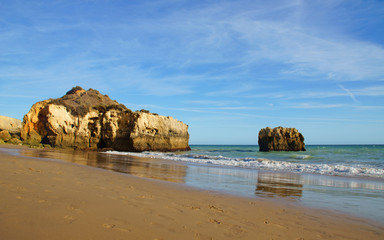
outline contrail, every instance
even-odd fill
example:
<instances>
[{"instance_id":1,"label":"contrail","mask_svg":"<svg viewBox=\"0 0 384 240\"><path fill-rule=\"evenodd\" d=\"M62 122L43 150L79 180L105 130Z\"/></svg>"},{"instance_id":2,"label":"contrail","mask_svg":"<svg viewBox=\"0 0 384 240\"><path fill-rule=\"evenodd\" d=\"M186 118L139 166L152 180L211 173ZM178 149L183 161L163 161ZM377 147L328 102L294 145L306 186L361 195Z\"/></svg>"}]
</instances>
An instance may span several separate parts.
<instances>
[{"instance_id":1,"label":"contrail","mask_svg":"<svg viewBox=\"0 0 384 240\"><path fill-rule=\"evenodd\" d=\"M359 103L360 103L356 98L353 93L342 85L340 84L337 85L348 94L354 102Z\"/></svg>"}]
</instances>

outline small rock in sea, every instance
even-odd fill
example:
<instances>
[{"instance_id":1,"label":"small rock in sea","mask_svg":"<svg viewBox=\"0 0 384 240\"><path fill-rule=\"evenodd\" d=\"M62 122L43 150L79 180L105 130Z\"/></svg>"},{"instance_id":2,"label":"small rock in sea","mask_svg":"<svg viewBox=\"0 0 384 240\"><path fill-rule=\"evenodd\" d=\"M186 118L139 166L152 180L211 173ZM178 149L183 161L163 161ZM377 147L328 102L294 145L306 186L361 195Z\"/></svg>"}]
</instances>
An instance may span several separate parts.
<instances>
[{"instance_id":1,"label":"small rock in sea","mask_svg":"<svg viewBox=\"0 0 384 240\"><path fill-rule=\"evenodd\" d=\"M295 128L289 128L279 127L273 128L267 127L260 130L258 138L259 150L264 152L273 151L306 151L304 142L304 138L302 134Z\"/></svg>"}]
</instances>

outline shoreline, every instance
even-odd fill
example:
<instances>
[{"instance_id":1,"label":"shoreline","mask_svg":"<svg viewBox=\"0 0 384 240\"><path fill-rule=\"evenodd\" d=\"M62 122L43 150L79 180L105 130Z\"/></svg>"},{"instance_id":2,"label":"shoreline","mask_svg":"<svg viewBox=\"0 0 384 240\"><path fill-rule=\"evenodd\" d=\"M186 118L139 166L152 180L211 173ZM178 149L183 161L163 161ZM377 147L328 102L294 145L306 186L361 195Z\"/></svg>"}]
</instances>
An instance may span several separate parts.
<instances>
[{"instance_id":1,"label":"shoreline","mask_svg":"<svg viewBox=\"0 0 384 240\"><path fill-rule=\"evenodd\" d=\"M29 158L0 152L0 179L1 192L0 196L3 207L0 216L0 236L5 239L37 238L42 239L88 239L121 239L125 238L144 239L269 239L322 239L331 237L341 239L381 239L384 235L384 226L375 222L326 210L314 209L286 204L284 202L234 196L213 191L197 189L181 184L144 178L71 163L62 160L56 161L39 158ZM19 148L13 145L5 148Z\"/></svg>"},{"instance_id":2,"label":"shoreline","mask_svg":"<svg viewBox=\"0 0 384 240\"><path fill-rule=\"evenodd\" d=\"M124 153L120 154L111 154L107 152L78 150L57 148L31 148L27 146L2 145L6 148L18 148L15 153L21 156L69 162L87 166L105 169L121 173L145 178L171 182L181 183L188 187L222 193L240 197L254 198L271 201L280 201L298 206L321 210L335 211L344 214L384 224L384 207L382 206L384 186L384 179L359 176L347 176L327 175L311 173L300 173L288 171L249 168L170 160L165 158L157 158L153 156L138 156Z\"/></svg>"},{"instance_id":3,"label":"shoreline","mask_svg":"<svg viewBox=\"0 0 384 240\"><path fill-rule=\"evenodd\" d=\"M226 165L211 163L190 162L181 160L172 160L164 158L158 157L159 158L153 157L137 156L137 152L121 152L113 150L112 152L108 151L102 151L98 153L110 154L114 154L114 152L123 153L123 154L115 154L119 155L147 159L154 159L167 162L172 162L176 164L189 164L204 167L220 168L227 169L235 169L233 170L239 169L253 171L251 170L258 171L276 173L289 174L304 175L311 176L332 177L348 179L358 179L372 181L379 181L384 183L384 178L375 176L362 176L358 175L356 176L337 174L331 175L333 174L325 174L309 172L299 172L281 169L259 169L252 167L244 166ZM227 145L230 146L236 146L234 145ZM209 146L215 146L214 144ZM243 144L238 146L244 146ZM124 154L125 153L131 153L129 154ZM271 160L270 158L266 160ZM301 152L304 153L306 152Z\"/></svg>"},{"instance_id":4,"label":"shoreline","mask_svg":"<svg viewBox=\"0 0 384 240\"><path fill-rule=\"evenodd\" d=\"M340 159L328 157L335 154L331 148L327 150L324 155L320 152L324 149L318 149L319 146L309 146L307 152L281 152L277 151L269 152L260 152L253 149L257 146L249 145L244 145L239 147L253 147L246 149L246 154L231 155L234 153L226 154L227 149L224 147L234 147L234 145L222 146L211 145L201 146L192 146L192 152L171 153L143 152L138 153L132 152L106 151L110 154L135 156L146 158L157 158L181 162L211 165L218 166L232 167L247 169L266 170L304 174L311 174L327 176L333 176L359 178L363 178L375 180L375 179L384 181L384 169L381 167L361 165L357 164L356 159L341 159L346 157L345 155ZM210 152L211 149L204 147L218 147L212 152ZM359 156L364 160L371 156ZM214 154L221 151L220 150L224 151L217 155ZM381 147L384 152L384 145ZM374 156L381 158L383 156ZM331 145L329 147L336 147Z\"/></svg>"}]
</instances>

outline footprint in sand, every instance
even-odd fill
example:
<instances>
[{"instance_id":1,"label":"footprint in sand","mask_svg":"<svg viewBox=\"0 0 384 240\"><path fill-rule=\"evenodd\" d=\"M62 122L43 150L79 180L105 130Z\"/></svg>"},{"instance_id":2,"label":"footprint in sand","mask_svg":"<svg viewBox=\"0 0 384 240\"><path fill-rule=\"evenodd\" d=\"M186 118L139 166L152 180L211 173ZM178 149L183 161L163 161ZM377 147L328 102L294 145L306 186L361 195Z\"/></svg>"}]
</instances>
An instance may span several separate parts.
<instances>
[{"instance_id":1,"label":"footprint in sand","mask_svg":"<svg viewBox=\"0 0 384 240\"><path fill-rule=\"evenodd\" d=\"M117 225L115 225L104 223L102 226L107 229L111 229L115 227Z\"/></svg>"},{"instance_id":2,"label":"footprint in sand","mask_svg":"<svg viewBox=\"0 0 384 240\"><path fill-rule=\"evenodd\" d=\"M283 229L288 229L288 228L282 225L270 222L268 219L265 219L264 222L264 224L268 224L268 225L276 227Z\"/></svg>"},{"instance_id":3,"label":"footprint in sand","mask_svg":"<svg viewBox=\"0 0 384 240\"><path fill-rule=\"evenodd\" d=\"M74 205L70 204L72 205L67 206L68 214L63 217L65 222L68 223L72 223L77 220L78 220L79 216L84 212L79 208L78 208Z\"/></svg>"},{"instance_id":4,"label":"footprint in sand","mask_svg":"<svg viewBox=\"0 0 384 240\"><path fill-rule=\"evenodd\" d=\"M220 208L213 205L211 205L208 207L212 210L213 210L224 213L224 210Z\"/></svg>"},{"instance_id":5,"label":"footprint in sand","mask_svg":"<svg viewBox=\"0 0 384 240\"><path fill-rule=\"evenodd\" d=\"M192 210L199 210L202 208L200 206L188 205L181 205L185 208L188 208Z\"/></svg>"},{"instance_id":6,"label":"footprint in sand","mask_svg":"<svg viewBox=\"0 0 384 240\"><path fill-rule=\"evenodd\" d=\"M161 219L162 218L166 220L176 221L175 220L175 219L171 217L164 215L160 214L158 215Z\"/></svg>"},{"instance_id":7,"label":"footprint in sand","mask_svg":"<svg viewBox=\"0 0 384 240\"><path fill-rule=\"evenodd\" d=\"M218 220L216 219L210 219L209 222L214 223L219 225L220 224L222 223Z\"/></svg>"},{"instance_id":8,"label":"footprint in sand","mask_svg":"<svg viewBox=\"0 0 384 240\"><path fill-rule=\"evenodd\" d=\"M65 222L70 224L77 220L77 218L71 215L66 215L63 217Z\"/></svg>"},{"instance_id":9,"label":"footprint in sand","mask_svg":"<svg viewBox=\"0 0 384 240\"><path fill-rule=\"evenodd\" d=\"M178 213L182 213L180 214L184 213L184 210L173 206L166 206L166 208L172 211Z\"/></svg>"},{"instance_id":10,"label":"footprint in sand","mask_svg":"<svg viewBox=\"0 0 384 240\"><path fill-rule=\"evenodd\" d=\"M138 196L139 198L146 199L153 199L153 195L152 195L144 194L146 195L142 195Z\"/></svg>"},{"instance_id":11,"label":"footprint in sand","mask_svg":"<svg viewBox=\"0 0 384 240\"><path fill-rule=\"evenodd\" d=\"M12 191L22 192L26 191L26 188L21 186L17 186L11 190L14 190Z\"/></svg>"},{"instance_id":12,"label":"footprint in sand","mask_svg":"<svg viewBox=\"0 0 384 240\"><path fill-rule=\"evenodd\" d=\"M40 173L43 172L41 170L37 170L34 168L27 168L31 171L32 171Z\"/></svg>"},{"instance_id":13,"label":"footprint in sand","mask_svg":"<svg viewBox=\"0 0 384 240\"><path fill-rule=\"evenodd\" d=\"M108 223L106 223L102 224L102 227L106 229L118 231L123 232L131 232L131 229L125 227L126 223L125 221L116 219L107 219Z\"/></svg>"},{"instance_id":14,"label":"footprint in sand","mask_svg":"<svg viewBox=\"0 0 384 240\"><path fill-rule=\"evenodd\" d=\"M73 206L72 204L68 206L67 209L72 211L78 214L80 214L84 212L79 208L74 205Z\"/></svg>"}]
</instances>

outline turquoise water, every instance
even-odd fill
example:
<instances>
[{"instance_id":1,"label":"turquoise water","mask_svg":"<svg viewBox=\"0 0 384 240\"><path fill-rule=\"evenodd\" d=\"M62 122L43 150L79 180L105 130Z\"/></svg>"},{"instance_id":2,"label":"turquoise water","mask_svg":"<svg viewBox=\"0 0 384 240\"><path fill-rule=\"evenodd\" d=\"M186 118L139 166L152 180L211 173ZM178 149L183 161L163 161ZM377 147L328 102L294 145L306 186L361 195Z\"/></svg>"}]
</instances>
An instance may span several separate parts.
<instances>
[{"instance_id":1,"label":"turquoise water","mask_svg":"<svg viewBox=\"0 0 384 240\"><path fill-rule=\"evenodd\" d=\"M144 157L160 158L169 160L212 165L247 168L262 170L285 171L299 173L310 173L326 175L384 178L384 145L319 145L307 146L307 151L303 152L259 152L258 146L253 145L245 146L197 145L191 145L192 150L188 152L170 153L147 152L141 153L126 153L132 155ZM112 154L125 154L125 153L109 152Z\"/></svg>"},{"instance_id":2,"label":"turquoise water","mask_svg":"<svg viewBox=\"0 0 384 240\"><path fill-rule=\"evenodd\" d=\"M331 145L307 146L305 152L258 152L258 146L253 145L247 146L193 145L190 152L166 153L153 152L133 153L113 152L105 153L112 158L117 157L145 157L142 159L162 159L177 163L186 163L186 168L182 182L190 186L244 196L274 199L283 199L293 203L316 208L338 211L384 223L384 145Z\"/></svg>"}]
</instances>

